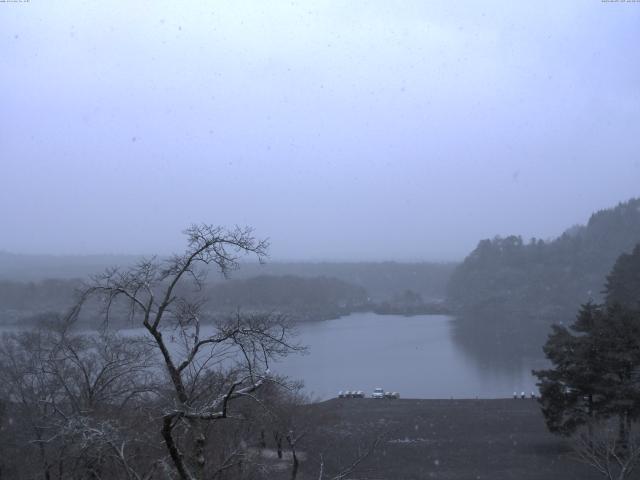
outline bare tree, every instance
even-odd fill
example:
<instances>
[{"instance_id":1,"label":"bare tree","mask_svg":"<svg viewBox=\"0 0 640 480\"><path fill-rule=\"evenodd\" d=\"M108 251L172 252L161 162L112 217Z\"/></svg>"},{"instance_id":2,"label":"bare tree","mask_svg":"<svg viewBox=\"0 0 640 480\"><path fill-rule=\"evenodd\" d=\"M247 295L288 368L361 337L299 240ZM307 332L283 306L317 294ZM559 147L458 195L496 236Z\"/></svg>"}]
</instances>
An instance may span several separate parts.
<instances>
[{"instance_id":1,"label":"bare tree","mask_svg":"<svg viewBox=\"0 0 640 480\"><path fill-rule=\"evenodd\" d=\"M41 476L46 479L59 478L99 478L103 472L125 471L127 477L136 478L140 477L130 466L125 447L139 441L140 433L118 421L127 417L127 413L152 390L152 352L148 347L133 339L106 332L81 334L72 332L69 323L58 319L46 326L30 331L4 335L0 343L0 395L10 409L10 430L15 439L17 448L25 452L34 447L39 459ZM25 462L19 470L22 477L35 468L33 462Z\"/></svg>"},{"instance_id":2,"label":"bare tree","mask_svg":"<svg viewBox=\"0 0 640 480\"><path fill-rule=\"evenodd\" d=\"M278 378L276 381L262 389L261 394L262 405L259 411L252 412L254 419L253 423L256 429L253 433L259 451L263 454L267 451L267 437L264 431L270 431L278 460L291 458L291 480L295 480L298 474L301 460L306 454L300 456L298 449L301 441L307 437L323 422L317 415L310 415L306 408L311 401L309 397L303 393L303 382L291 382L284 378ZM284 446L288 447L288 455L284 451Z\"/></svg>"},{"instance_id":3,"label":"bare tree","mask_svg":"<svg viewBox=\"0 0 640 480\"><path fill-rule=\"evenodd\" d=\"M581 432L574 437L573 444L575 454L580 461L590 466L608 480L623 480L631 478L640 461L640 433L637 428L629 430L623 442L620 438L618 427L613 425L611 421L603 421L590 426L587 432Z\"/></svg>"},{"instance_id":4,"label":"bare tree","mask_svg":"<svg viewBox=\"0 0 640 480\"><path fill-rule=\"evenodd\" d=\"M359 454L350 465L341 469L338 473L330 477L330 480L344 480L348 478L375 450L385 435L380 433L374 440L365 451ZM324 458L322 454L320 457L319 473L318 480L323 480L326 478L325 469Z\"/></svg>"},{"instance_id":5,"label":"bare tree","mask_svg":"<svg viewBox=\"0 0 640 480\"><path fill-rule=\"evenodd\" d=\"M104 300L107 322L113 305L122 300L126 303L131 321L142 326L161 356L170 387L162 393L164 405L161 415L161 434L172 464L181 480L204 479L206 467L206 424L231 417L230 405L239 398L255 398L254 392L270 379L269 364L272 359L300 349L290 341L290 329L286 318L273 314L236 315L209 328L203 326L205 300L202 291L209 267L213 266L225 276L238 267L240 258L246 254L255 254L261 262L266 254L267 242L254 237L251 229L225 229L208 225L195 225L186 230L187 248L184 253L160 261L155 258L146 259L127 270L111 269L95 277L82 293L81 303L96 295Z\"/></svg>"},{"instance_id":6,"label":"bare tree","mask_svg":"<svg viewBox=\"0 0 640 480\"><path fill-rule=\"evenodd\" d=\"M54 463L45 440L49 434L49 427L55 412L51 406L61 394L59 386L44 372L42 366L46 360L46 342L40 332L25 332L21 334L4 334L0 346L0 387L2 397L7 408L6 423L3 427L7 434L14 437L15 446L36 446L36 457L29 467L34 470L40 470L42 477L47 480L51 477L51 473Z\"/></svg>"}]
</instances>

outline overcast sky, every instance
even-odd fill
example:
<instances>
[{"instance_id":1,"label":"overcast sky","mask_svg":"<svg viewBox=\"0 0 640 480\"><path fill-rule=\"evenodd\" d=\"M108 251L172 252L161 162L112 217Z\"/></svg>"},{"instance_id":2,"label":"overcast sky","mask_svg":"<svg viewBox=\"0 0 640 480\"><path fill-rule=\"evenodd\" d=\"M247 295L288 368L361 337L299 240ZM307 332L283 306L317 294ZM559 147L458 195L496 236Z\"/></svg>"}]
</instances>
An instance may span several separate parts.
<instances>
[{"instance_id":1,"label":"overcast sky","mask_svg":"<svg viewBox=\"0 0 640 480\"><path fill-rule=\"evenodd\" d=\"M640 3L604 3L599 0L559 1L264 1L76 1L31 0L26 3L0 3L0 250L22 253L166 253L183 249L182 230L192 222L254 226L258 235L271 238L273 259L342 260L461 260L483 238L514 233L548 239L575 223L585 223L590 213L640 194Z\"/></svg>"}]
</instances>

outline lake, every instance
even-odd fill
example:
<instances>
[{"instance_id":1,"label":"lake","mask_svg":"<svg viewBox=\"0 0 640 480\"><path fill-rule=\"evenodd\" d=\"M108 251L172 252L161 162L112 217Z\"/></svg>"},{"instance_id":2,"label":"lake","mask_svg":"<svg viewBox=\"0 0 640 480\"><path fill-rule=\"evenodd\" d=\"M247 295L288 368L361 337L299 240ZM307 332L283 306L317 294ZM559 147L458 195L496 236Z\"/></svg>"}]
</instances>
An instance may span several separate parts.
<instances>
[{"instance_id":1,"label":"lake","mask_svg":"<svg viewBox=\"0 0 640 480\"><path fill-rule=\"evenodd\" d=\"M455 318L444 315L423 315L407 317L398 315L382 315L366 312L352 314L338 319L301 324L297 327L299 343L308 347L308 353L291 355L272 365L272 371L304 382L306 392L315 399L322 400L335 397L340 390L363 390L368 396L377 385L388 391L396 391L404 398L500 398L512 396L514 391L530 393L535 388L535 379L530 373L532 368L540 368L540 363L526 358L500 357L497 346L489 346L495 353L479 357L455 339ZM145 335L144 329L125 329L128 335ZM202 333L206 336L208 327L204 327Z\"/></svg>"},{"instance_id":2,"label":"lake","mask_svg":"<svg viewBox=\"0 0 640 480\"><path fill-rule=\"evenodd\" d=\"M511 397L514 391L529 393L537 388L530 369L543 367L539 360L523 358L518 354L505 356L502 347L486 343L477 335L473 336L471 349L468 338L462 343L456 333L456 319L445 315L423 315L408 317L396 315L380 315L368 312L353 314L334 320L300 324L297 328L299 343L308 347L308 353L292 355L272 365L273 372L304 381L306 392L315 399L327 399L336 396L339 390L363 390L368 396L377 385L388 391L396 391L404 398L492 398ZM141 328L122 330L127 335L146 335L146 331ZM203 336L212 327L203 327Z\"/></svg>"},{"instance_id":3,"label":"lake","mask_svg":"<svg viewBox=\"0 0 640 480\"><path fill-rule=\"evenodd\" d=\"M274 366L273 370L291 377L305 380L306 391L317 398L324 399L335 396L339 390L363 390L368 395L377 385L389 391L398 391L403 398L491 398L511 396L514 391L530 393L535 387L535 379L529 371L541 365L525 359L511 360L508 365L481 365L455 342L453 333L455 319L444 315L423 315L409 317L368 313L357 313L337 319L302 325L300 329L300 342L309 347L309 354L288 357Z\"/></svg>"}]
</instances>

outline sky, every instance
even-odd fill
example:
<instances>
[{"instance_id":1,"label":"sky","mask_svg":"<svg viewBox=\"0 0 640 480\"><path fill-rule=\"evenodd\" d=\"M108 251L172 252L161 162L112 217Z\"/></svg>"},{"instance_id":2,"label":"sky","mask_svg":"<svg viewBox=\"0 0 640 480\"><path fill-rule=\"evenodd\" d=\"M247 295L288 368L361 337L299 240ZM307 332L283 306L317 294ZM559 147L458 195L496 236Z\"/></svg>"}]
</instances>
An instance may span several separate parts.
<instances>
[{"instance_id":1,"label":"sky","mask_svg":"<svg viewBox=\"0 0 640 480\"><path fill-rule=\"evenodd\" d=\"M509 234L550 239L576 223L585 223L592 212L640 195L640 2L564 1L317 1L132 1L25 0L0 4L0 250L18 253L87 254L163 254L184 249L183 229L193 223L254 226L257 236L270 238L272 260L460 260L482 239Z\"/></svg>"}]
</instances>

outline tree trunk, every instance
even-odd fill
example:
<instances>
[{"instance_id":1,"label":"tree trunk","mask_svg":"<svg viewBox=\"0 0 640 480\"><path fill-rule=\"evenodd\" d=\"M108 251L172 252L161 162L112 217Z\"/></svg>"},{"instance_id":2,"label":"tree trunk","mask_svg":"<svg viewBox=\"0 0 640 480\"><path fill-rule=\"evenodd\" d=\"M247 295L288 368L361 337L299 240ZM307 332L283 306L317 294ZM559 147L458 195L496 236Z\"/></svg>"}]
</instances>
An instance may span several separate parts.
<instances>
[{"instance_id":1,"label":"tree trunk","mask_svg":"<svg viewBox=\"0 0 640 480\"><path fill-rule=\"evenodd\" d=\"M188 471L185 465L182 454L179 450L172 435L173 425L172 427L173 418L170 416L165 416L163 420L163 427L161 431L171 458L177 470L179 475L182 480L194 480L190 473Z\"/></svg>"},{"instance_id":2,"label":"tree trunk","mask_svg":"<svg viewBox=\"0 0 640 480\"><path fill-rule=\"evenodd\" d=\"M38 447L42 461L43 473L44 480L50 480L51 476L50 472L51 466L47 460L46 455L45 447L41 441L38 441ZM41 435L37 432L37 439L41 440Z\"/></svg>"},{"instance_id":3,"label":"tree trunk","mask_svg":"<svg viewBox=\"0 0 640 480\"><path fill-rule=\"evenodd\" d=\"M629 422L628 413L625 409L625 411L619 415L619 426L618 435L619 447L622 453L626 453L628 449L629 433Z\"/></svg>"},{"instance_id":4,"label":"tree trunk","mask_svg":"<svg viewBox=\"0 0 640 480\"><path fill-rule=\"evenodd\" d=\"M206 438L204 432L200 431L195 438L194 454L195 458L195 462L197 467L197 471L196 476L199 479L204 479L205 467L205 448Z\"/></svg>"},{"instance_id":5,"label":"tree trunk","mask_svg":"<svg viewBox=\"0 0 640 480\"><path fill-rule=\"evenodd\" d=\"M291 480L296 480L297 475L299 466L299 464L296 453L294 447L292 447L292 457L293 461L292 470Z\"/></svg>"},{"instance_id":6,"label":"tree trunk","mask_svg":"<svg viewBox=\"0 0 640 480\"><path fill-rule=\"evenodd\" d=\"M282 437L279 433L275 432L274 433L274 438L276 442L277 454L278 458L281 459L283 458L282 447Z\"/></svg>"}]
</instances>

